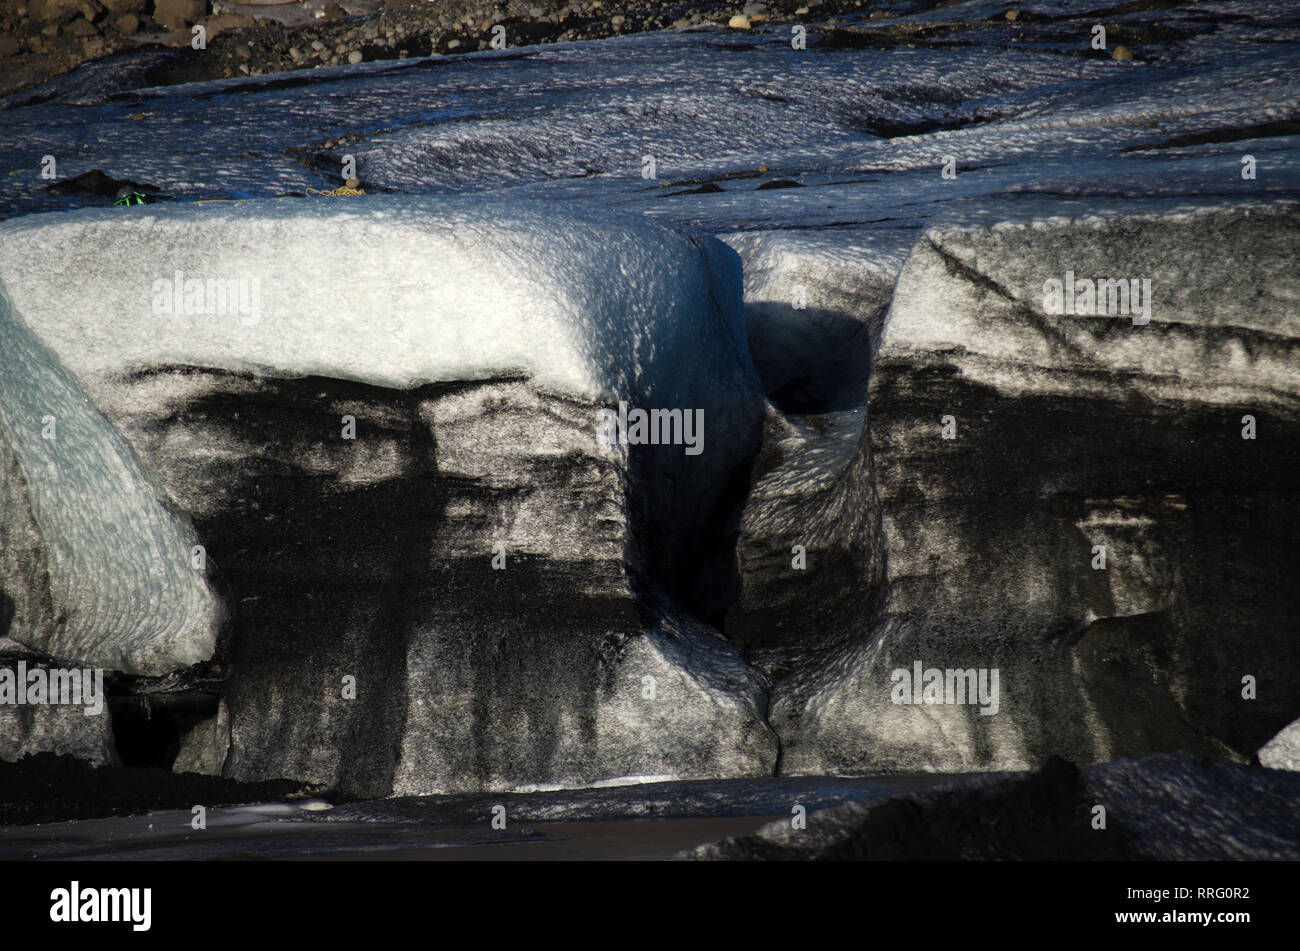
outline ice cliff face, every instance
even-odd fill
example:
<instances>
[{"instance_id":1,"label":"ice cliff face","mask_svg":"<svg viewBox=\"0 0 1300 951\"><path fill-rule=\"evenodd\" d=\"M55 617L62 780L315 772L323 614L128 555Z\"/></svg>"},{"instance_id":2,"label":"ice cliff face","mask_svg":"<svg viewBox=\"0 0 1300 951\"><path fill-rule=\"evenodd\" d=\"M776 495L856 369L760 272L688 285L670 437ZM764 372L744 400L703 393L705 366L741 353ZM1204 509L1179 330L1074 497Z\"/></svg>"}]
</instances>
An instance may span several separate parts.
<instances>
[{"instance_id":1,"label":"ice cliff face","mask_svg":"<svg viewBox=\"0 0 1300 951\"><path fill-rule=\"evenodd\" d=\"M324 217L304 201L166 209L123 223L105 212L27 218L5 224L0 276L10 300L6 333L46 363L7 368L6 417L29 425L15 445L23 473L42 444L33 428L44 414L67 418L47 454L67 445L148 470L163 499L86 477L38 483L34 545L57 546L61 521L81 517L81 537L107 540L153 571L143 592L124 587L110 566L65 581L69 602L93 601L95 583L117 593L93 634L120 646L135 627L166 622L192 588L221 590L230 615L220 650L231 666L226 768L239 779L289 775L366 794L591 781L612 776L770 773L776 742L761 716L761 680L728 644L671 603L699 571L724 577L725 488L756 451L764 402L744 339L738 260L713 239L626 219L454 199L413 201L363 198ZM213 656L220 616L211 597L185 649L151 665L104 656L91 634L74 627L52 651L21 616L9 635L29 647L126 672L163 673ZM621 415L671 409L658 446L600 424ZM126 531L151 528L169 510L176 541L148 549ZM208 295L208 281L231 281L226 299ZM205 564L192 567L190 541L198 540ZM702 426L672 428L687 413Z\"/></svg>"},{"instance_id":2,"label":"ice cliff face","mask_svg":"<svg viewBox=\"0 0 1300 951\"><path fill-rule=\"evenodd\" d=\"M85 128L104 132L93 163L163 185L181 204L29 215L86 203L19 176L4 199L0 238L1 624L0 656L100 664L147 679L119 690L192 690L196 663L222 700L184 740L179 764L251 779L285 776L368 795L588 783L623 776L728 776L1029 767L1056 753L1084 762L1184 747L1247 758L1300 714L1296 543L1299 538L1296 111L1300 98L1292 6L1256 1L1107 13L1108 30L1137 51L1131 62L1090 47L1091 4L1026 5L1012 26L998 4L962 3L891 20L811 26L804 51L773 30L687 32L311 74L287 86L263 79L158 90L69 79L0 108L0 165L52 150L69 176L86 170ZM624 408L702 411L703 449L601 442L600 412ZM6 756L43 747L111 759L107 726L5 712ZM292 193L335 184L345 154L375 197L302 199ZM1286 734L1260 759L1288 762ZM40 479L54 465L81 481Z\"/></svg>"},{"instance_id":3,"label":"ice cliff face","mask_svg":"<svg viewBox=\"0 0 1300 951\"><path fill-rule=\"evenodd\" d=\"M883 574L870 609L835 623L811 622L779 638L808 645L838 638L840 647L798 669L776 688L771 717L786 741L784 767L796 774L912 768L1024 767L1055 752L1084 762L1177 747L1225 748L1247 755L1271 736L1293 709L1300 654L1276 633L1300 607L1288 578L1299 520L1295 421L1300 402L1294 250L1300 246L1300 216L1291 204L1067 201L1020 195L977 205L928 228L902 268L872 368L865 436L840 470L843 481L866 483L858 511L879 511L879 552L863 552L857 574L869 591L875 572ZM897 702L892 675L920 660L927 669L997 669L1001 693L997 714L985 715L973 704ZM824 525L754 524L755 533L794 541L847 524L830 506ZM1086 303L1098 280L1129 281L1142 275L1122 314L1120 291L1107 285L1099 305ZM844 567L856 529L822 544L825 559ZM798 622L774 595L772 630ZM1075 314L1058 309L1058 283L1072 286Z\"/></svg>"}]
</instances>

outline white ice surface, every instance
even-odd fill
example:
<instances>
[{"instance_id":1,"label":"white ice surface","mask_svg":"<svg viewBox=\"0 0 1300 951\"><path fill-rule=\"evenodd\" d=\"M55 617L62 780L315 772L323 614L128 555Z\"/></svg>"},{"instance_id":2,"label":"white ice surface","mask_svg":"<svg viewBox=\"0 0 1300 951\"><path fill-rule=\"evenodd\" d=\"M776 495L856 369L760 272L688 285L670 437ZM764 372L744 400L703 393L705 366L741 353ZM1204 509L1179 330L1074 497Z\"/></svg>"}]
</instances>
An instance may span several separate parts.
<instances>
[{"instance_id":1,"label":"white ice surface","mask_svg":"<svg viewBox=\"0 0 1300 951\"><path fill-rule=\"evenodd\" d=\"M739 260L720 242L631 217L560 212L551 206L470 198L365 196L329 206L303 199L211 205L154 206L128 218L111 209L29 216L0 223L0 277L19 316L86 386L130 369L178 364L296 376L315 374L399 388L524 371L541 387L592 399L630 398L646 406L705 408L707 417L727 418L726 406L756 387L744 337ZM188 279L239 280L261 289L258 315L155 313L155 281L172 281L178 270Z\"/></svg>"},{"instance_id":2,"label":"white ice surface","mask_svg":"<svg viewBox=\"0 0 1300 951\"><path fill-rule=\"evenodd\" d=\"M192 567L190 550L198 541L189 525L165 506L131 449L91 404L70 373L22 322L0 282L0 443L16 454L19 472L26 485L27 503L46 551L49 593L55 619L53 627L18 616L9 632L12 639L60 659L137 674L155 675L203 661L212 655L221 609L203 574Z\"/></svg>"},{"instance_id":3,"label":"white ice surface","mask_svg":"<svg viewBox=\"0 0 1300 951\"><path fill-rule=\"evenodd\" d=\"M1300 770L1300 720L1289 725L1281 731L1258 751L1259 760L1263 766L1274 769Z\"/></svg>"},{"instance_id":4,"label":"white ice surface","mask_svg":"<svg viewBox=\"0 0 1300 951\"><path fill-rule=\"evenodd\" d=\"M92 209L29 216L0 222L0 329L5 361L0 383L0 438L18 452L42 536L52 551L51 588L67 622L42 638L18 629L10 635L59 656L133 672L160 673L211 655L216 608L201 575L188 564L193 533L162 505L129 448L96 410L130 411L121 400L167 398L121 381L139 369L193 366L285 377L316 375L400 388L522 372L543 389L609 404L625 399L632 407L704 410L706 460L689 468L698 477L712 465L726 470L755 437L763 399L745 339L738 258L715 239L630 216L559 212L554 206L479 198L369 196L330 206L302 199L227 204L152 206L139 216ZM240 314L158 313L154 282L186 278L244 281L261 289L256 320ZM42 417L57 418L58 440L41 439Z\"/></svg>"}]
</instances>

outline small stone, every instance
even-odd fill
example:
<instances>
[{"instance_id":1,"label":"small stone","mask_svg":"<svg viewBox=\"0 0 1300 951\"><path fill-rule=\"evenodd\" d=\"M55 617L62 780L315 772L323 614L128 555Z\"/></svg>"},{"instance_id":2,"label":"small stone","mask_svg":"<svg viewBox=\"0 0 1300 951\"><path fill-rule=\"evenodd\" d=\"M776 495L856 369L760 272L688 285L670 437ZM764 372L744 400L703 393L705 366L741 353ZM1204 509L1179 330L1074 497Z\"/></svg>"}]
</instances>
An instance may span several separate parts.
<instances>
[{"instance_id":1,"label":"small stone","mask_svg":"<svg viewBox=\"0 0 1300 951\"><path fill-rule=\"evenodd\" d=\"M1133 60L1133 54L1127 47L1122 45L1117 45L1112 52L1112 59L1117 60Z\"/></svg>"},{"instance_id":2,"label":"small stone","mask_svg":"<svg viewBox=\"0 0 1300 951\"><path fill-rule=\"evenodd\" d=\"M155 0L153 18L170 31L181 29L190 25L203 17L206 6L205 0Z\"/></svg>"},{"instance_id":3,"label":"small stone","mask_svg":"<svg viewBox=\"0 0 1300 951\"><path fill-rule=\"evenodd\" d=\"M120 16L115 22L116 27L118 32L127 36L131 36L139 32L140 26L138 17L131 13L127 13Z\"/></svg>"},{"instance_id":4,"label":"small stone","mask_svg":"<svg viewBox=\"0 0 1300 951\"><path fill-rule=\"evenodd\" d=\"M1014 8L1006 11L1004 15L1005 19L1009 22L1015 22L1019 16L1019 10Z\"/></svg>"},{"instance_id":5,"label":"small stone","mask_svg":"<svg viewBox=\"0 0 1300 951\"><path fill-rule=\"evenodd\" d=\"M618 27L623 25L625 21L624 17L620 15L616 15L610 19L611 26Z\"/></svg>"},{"instance_id":6,"label":"small stone","mask_svg":"<svg viewBox=\"0 0 1300 951\"><path fill-rule=\"evenodd\" d=\"M21 46L17 39L8 35L0 36L0 57L6 57L15 55L20 51Z\"/></svg>"},{"instance_id":7,"label":"small stone","mask_svg":"<svg viewBox=\"0 0 1300 951\"><path fill-rule=\"evenodd\" d=\"M347 55L347 60L349 64L355 65L361 63L363 60L363 54L357 50L352 50Z\"/></svg>"},{"instance_id":8,"label":"small stone","mask_svg":"<svg viewBox=\"0 0 1300 951\"><path fill-rule=\"evenodd\" d=\"M447 47L449 50L453 50L458 49L461 45L460 39L453 39L448 42Z\"/></svg>"},{"instance_id":9,"label":"small stone","mask_svg":"<svg viewBox=\"0 0 1300 951\"><path fill-rule=\"evenodd\" d=\"M206 28L208 38L211 39L223 32L245 28L253 25L255 21L252 17L244 15L228 13L223 13L217 16L209 18L204 24Z\"/></svg>"},{"instance_id":10,"label":"small stone","mask_svg":"<svg viewBox=\"0 0 1300 951\"><path fill-rule=\"evenodd\" d=\"M795 10L795 15L800 16L809 14L810 10L807 6L801 6Z\"/></svg>"},{"instance_id":11,"label":"small stone","mask_svg":"<svg viewBox=\"0 0 1300 951\"><path fill-rule=\"evenodd\" d=\"M72 20L79 13L76 0L33 0L30 7L31 18L37 22L53 24L64 24Z\"/></svg>"},{"instance_id":12,"label":"small stone","mask_svg":"<svg viewBox=\"0 0 1300 951\"><path fill-rule=\"evenodd\" d=\"M324 51L326 48L325 44L319 40L312 40L310 45L315 51L320 52Z\"/></svg>"},{"instance_id":13,"label":"small stone","mask_svg":"<svg viewBox=\"0 0 1300 951\"><path fill-rule=\"evenodd\" d=\"M96 35L98 32L97 28L84 17L77 17L67 28L67 33L73 36L81 38L86 38Z\"/></svg>"},{"instance_id":14,"label":"small stone","mask_svg":"<svg viewBox=\"0 0 1300 951\"><path fill-rule=\"evenodd\" d=\"M728 26L733 29L750 29L751 22L749 17L742 15L733 15L728 22Z\"/></svg>"}]
</instances>

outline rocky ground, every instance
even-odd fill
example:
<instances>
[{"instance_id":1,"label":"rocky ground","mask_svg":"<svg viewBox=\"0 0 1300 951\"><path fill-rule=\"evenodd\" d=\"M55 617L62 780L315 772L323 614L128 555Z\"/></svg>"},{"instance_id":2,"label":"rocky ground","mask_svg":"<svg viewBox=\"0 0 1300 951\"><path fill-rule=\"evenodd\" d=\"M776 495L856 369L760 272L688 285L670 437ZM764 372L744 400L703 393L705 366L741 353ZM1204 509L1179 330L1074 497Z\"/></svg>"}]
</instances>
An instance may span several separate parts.
<instances>
[{"instance_id":1,"label":"rocky ground","mask_svg":"<svg viewBox=\"0 0 1300 951\"><path fill-rule=\"evenodd\" d=\"M392 59L471 52L491 48L493 27L503 25L508 46L595 39L711 23L727 24L740 29L766 22L825 21L839 15L872 9L861 0L700 0L676 3L659 0L449 0L430 4L387 0L316 4L238 5L206 0L1 0L0 17L0 95L20 90L114 51L164 44L179 51L176 59L159 70L154 80L160 85ZM195 49L194 25L205 27L205 49ZM881 9L882 19L894 15Z\"/></svg>"}]
</instances>

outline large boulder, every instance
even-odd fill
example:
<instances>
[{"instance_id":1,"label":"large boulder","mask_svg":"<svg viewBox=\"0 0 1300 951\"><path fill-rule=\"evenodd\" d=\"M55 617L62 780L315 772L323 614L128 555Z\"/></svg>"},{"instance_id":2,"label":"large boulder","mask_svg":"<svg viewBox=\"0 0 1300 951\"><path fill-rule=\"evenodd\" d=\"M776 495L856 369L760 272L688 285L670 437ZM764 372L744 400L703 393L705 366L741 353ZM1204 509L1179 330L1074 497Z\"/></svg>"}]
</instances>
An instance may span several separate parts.
<instances>
[{"instance_id":1,"label":"large boulder","mask_svg":"<svg viewBox=\"0 0 1300 951\"><path fill-rule=\"evenodd\" d=\"M80 687L88 685L84 672L60 670L52 681L48 666L34 660L0 659L0 761L18 761L29 755L53 751L63 752L95 766L117 764L119 760L107 698L103 693L83 694ZM59 688L68 681L68 675L78 677L80 682L75 696ZM17 646L0 641L0 650ZM29 692L39 681L41 693Z\"/></svg>"},{"instance_id":2,"label":"large boulder","mask_svg":"<svg viewBox=\"0 0 1300 951\"><path fill-rule=\"evenodd\" d=\"M222 593L231 614L217 656L230 664L222 720L201 724L184 742L184 763L244 780L289 777L363 796L585 782L628 776L768 775L775 764L775 740L763 719L766 684L714 630L689 619L686 609L700 575L726 576L730 551L721 541L734 500L723 489L757 451L763 396L745 344L738 259L716 240L616 216L565 214L527 203L368 197L334 205L300 200L33 216L0 225L0 279L19 323L60 361L97 410L126 444L203 546L204 578ZM677 444L637 444L633 412L679 409L703 431L664 427ZM630 422L625 443L610 425L621 407Z\"/></svg>"}]
</instances>

